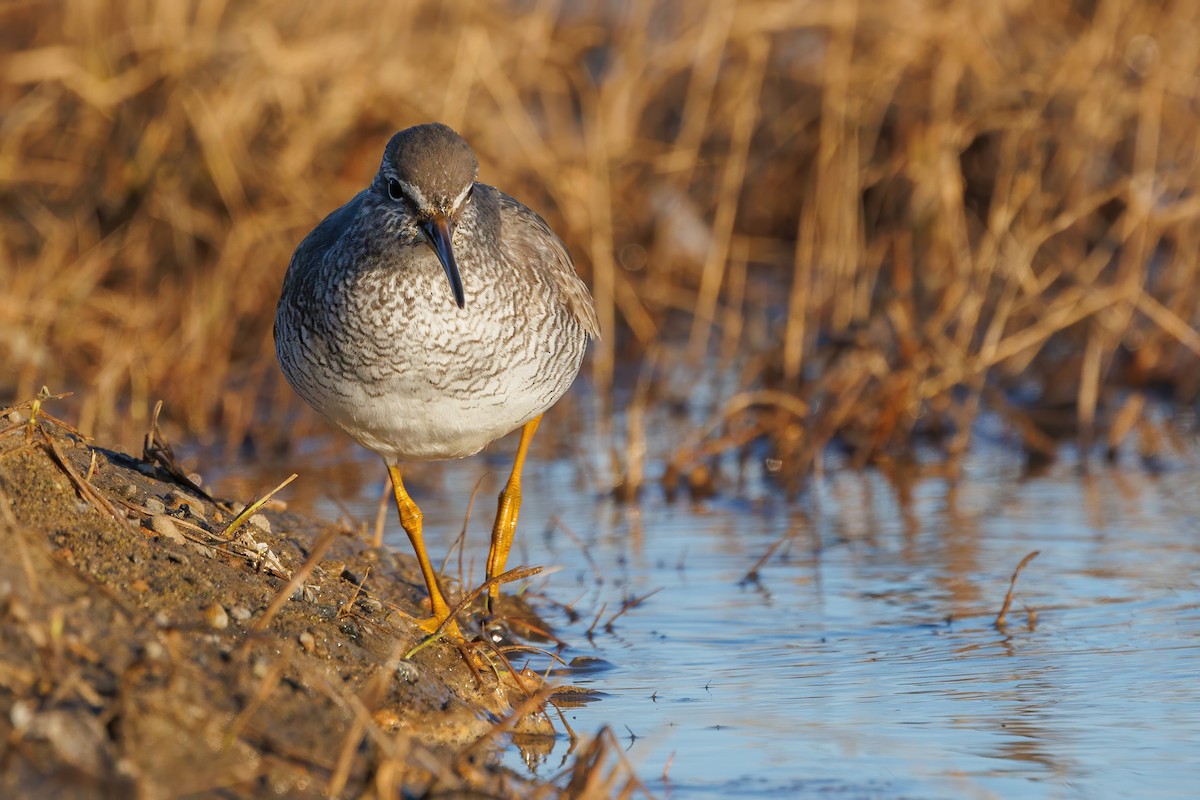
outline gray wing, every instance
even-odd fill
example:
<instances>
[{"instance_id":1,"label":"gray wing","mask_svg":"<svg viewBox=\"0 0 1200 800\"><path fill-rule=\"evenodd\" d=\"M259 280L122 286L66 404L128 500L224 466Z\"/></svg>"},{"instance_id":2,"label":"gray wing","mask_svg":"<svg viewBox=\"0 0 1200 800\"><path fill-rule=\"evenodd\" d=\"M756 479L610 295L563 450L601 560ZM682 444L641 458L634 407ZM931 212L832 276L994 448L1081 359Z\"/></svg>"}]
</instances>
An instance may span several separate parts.
<instances>
[{"instance_id":1,"label":"gray wing","mask_svg":"<svg viewBox=\"0 0 1200 800\"><path fill-rule=\"evenodd\" d=\"M578 276L566 246L539 215L510 196L497 191L501 222L504 232L500 242L506 256L518 264L543 265L551 285L556 288L561 300L592 339L600 339L600 329L595 303L586 285Z\"/></svg>"},{"instance_id":2,"label":"gray wing","mask_svg":"<svg viewBox=\"0 0 1200 800\"><path fill-rule=\"evenodd\" d=\"M357 216L365 192L361 192L351 200L331 213L302 240L293 255L289 268L289 273L295 271L304 274L319 267L329 249L336 245Z\"/></svg>"}]
</instances>

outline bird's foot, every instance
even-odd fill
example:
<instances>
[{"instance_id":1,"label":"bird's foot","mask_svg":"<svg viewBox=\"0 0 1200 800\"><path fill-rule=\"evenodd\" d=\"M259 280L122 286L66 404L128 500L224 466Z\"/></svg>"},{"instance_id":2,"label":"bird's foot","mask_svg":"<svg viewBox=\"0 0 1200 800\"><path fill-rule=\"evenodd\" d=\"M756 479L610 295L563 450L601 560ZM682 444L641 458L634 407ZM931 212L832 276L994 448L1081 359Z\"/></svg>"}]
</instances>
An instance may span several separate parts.
<instances>
[{"instance_id":1,"label":"bird's foot","mask_svg":"<svg viewBox=\"0 0 1200 800\"><path fill-rule=\"evenodd\" d=\"M455 641L462 641L464 638L455 620L446 616L440 616L436 615L417 622L417 626L423 631L431 636L436 634L440 637L444 636Z\"/></svg>"}]
</instances>

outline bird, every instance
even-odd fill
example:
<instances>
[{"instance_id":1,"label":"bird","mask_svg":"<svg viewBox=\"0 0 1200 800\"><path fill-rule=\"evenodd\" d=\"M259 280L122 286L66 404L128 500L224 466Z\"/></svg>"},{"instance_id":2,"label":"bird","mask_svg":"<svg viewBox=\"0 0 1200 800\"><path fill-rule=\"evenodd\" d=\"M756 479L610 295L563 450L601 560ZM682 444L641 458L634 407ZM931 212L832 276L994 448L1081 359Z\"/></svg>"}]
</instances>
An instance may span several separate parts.
<instances>
[{"instance_id":1,"label":"bird","mask_svg":"<svg viewBox=\"0 0 1200 800\"><path fill-rule=\"evenodd\" d=\"M384 459L402 527L413 545L433 614L418 623L422 631L462 638L424 545L422 512L405 488L401 472L405 463L468 457L511 432L521 430L513 467L499 498L486 567L488 612L496 613L500 582L513 541L522 498L521 476L529 447L544 413L564 395L578 375L589 340L599 339L600 329L594 299L578 274L565 244L539 215L509 195L478 180L478 157L465 139L448 126L435 122L402 129L387 141L379 169L368 186L318 224L297 246L286 271L273 327L279 368L296 393L330 423Z\"/></svg>"}]
</instances>

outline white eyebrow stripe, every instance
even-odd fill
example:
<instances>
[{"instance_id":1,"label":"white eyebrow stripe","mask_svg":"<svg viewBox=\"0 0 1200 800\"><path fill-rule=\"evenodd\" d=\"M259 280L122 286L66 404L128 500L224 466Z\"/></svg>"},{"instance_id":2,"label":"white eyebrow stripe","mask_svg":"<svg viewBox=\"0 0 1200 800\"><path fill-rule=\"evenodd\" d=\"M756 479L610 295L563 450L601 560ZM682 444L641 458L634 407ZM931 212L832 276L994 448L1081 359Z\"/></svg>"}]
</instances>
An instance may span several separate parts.
<instances>
[{"instance_id":1,"label":"white eyebrow stripe","mask_svg":"<svg viewBox=\"0 0 1200 800\"><path fill-rule=\"evenodd\" d=\"M468 184L466 188L456 197L452 204L453 209L457 210L470 192L474 186L474 182Z\"/></svg>"},{"instance_id":2,"label":"white eyebrow stripe","mask_svg":"<svg viewBox=\"0 0 1200 800\"><path fill-rule=\"evenodd\" d=\"M400 186L403 193L407 195L416 205L420 209L427 209L431 207L428 201L416 186L396 177L395 179Z\"/></svg>"}]
</instances>

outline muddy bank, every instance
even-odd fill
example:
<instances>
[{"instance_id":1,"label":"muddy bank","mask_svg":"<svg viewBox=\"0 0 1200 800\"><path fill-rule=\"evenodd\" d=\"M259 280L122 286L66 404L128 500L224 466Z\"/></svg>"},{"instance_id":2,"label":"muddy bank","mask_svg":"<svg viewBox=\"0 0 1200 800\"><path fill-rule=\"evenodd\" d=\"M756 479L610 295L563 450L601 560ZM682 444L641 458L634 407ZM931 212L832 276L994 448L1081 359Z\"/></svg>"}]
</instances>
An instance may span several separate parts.
<instances>
[{"instance_id":1,"label":"muddy bank","mask_svg":"<svg viewBox=\"0 0 1200 800\"><path fill-rule=\"evenodd\" d=\"M172 471L161 451L153 462L104 449L42 417L30 426L28 407L5 415L0 428L0 666L0 794L7 796L170 796L212 792L224 797L363 795L603 796L624 780L603 735L584 744L556 782L538 784L497 765L495 755L512 731L530 748L554 734L550 687L530 671L514 673L496 646L438 640L419 648L422 584L409 555L371 546L353 534L269 505L230 534L238 504L213 500Z\"/></svg>"}]
</instances>

